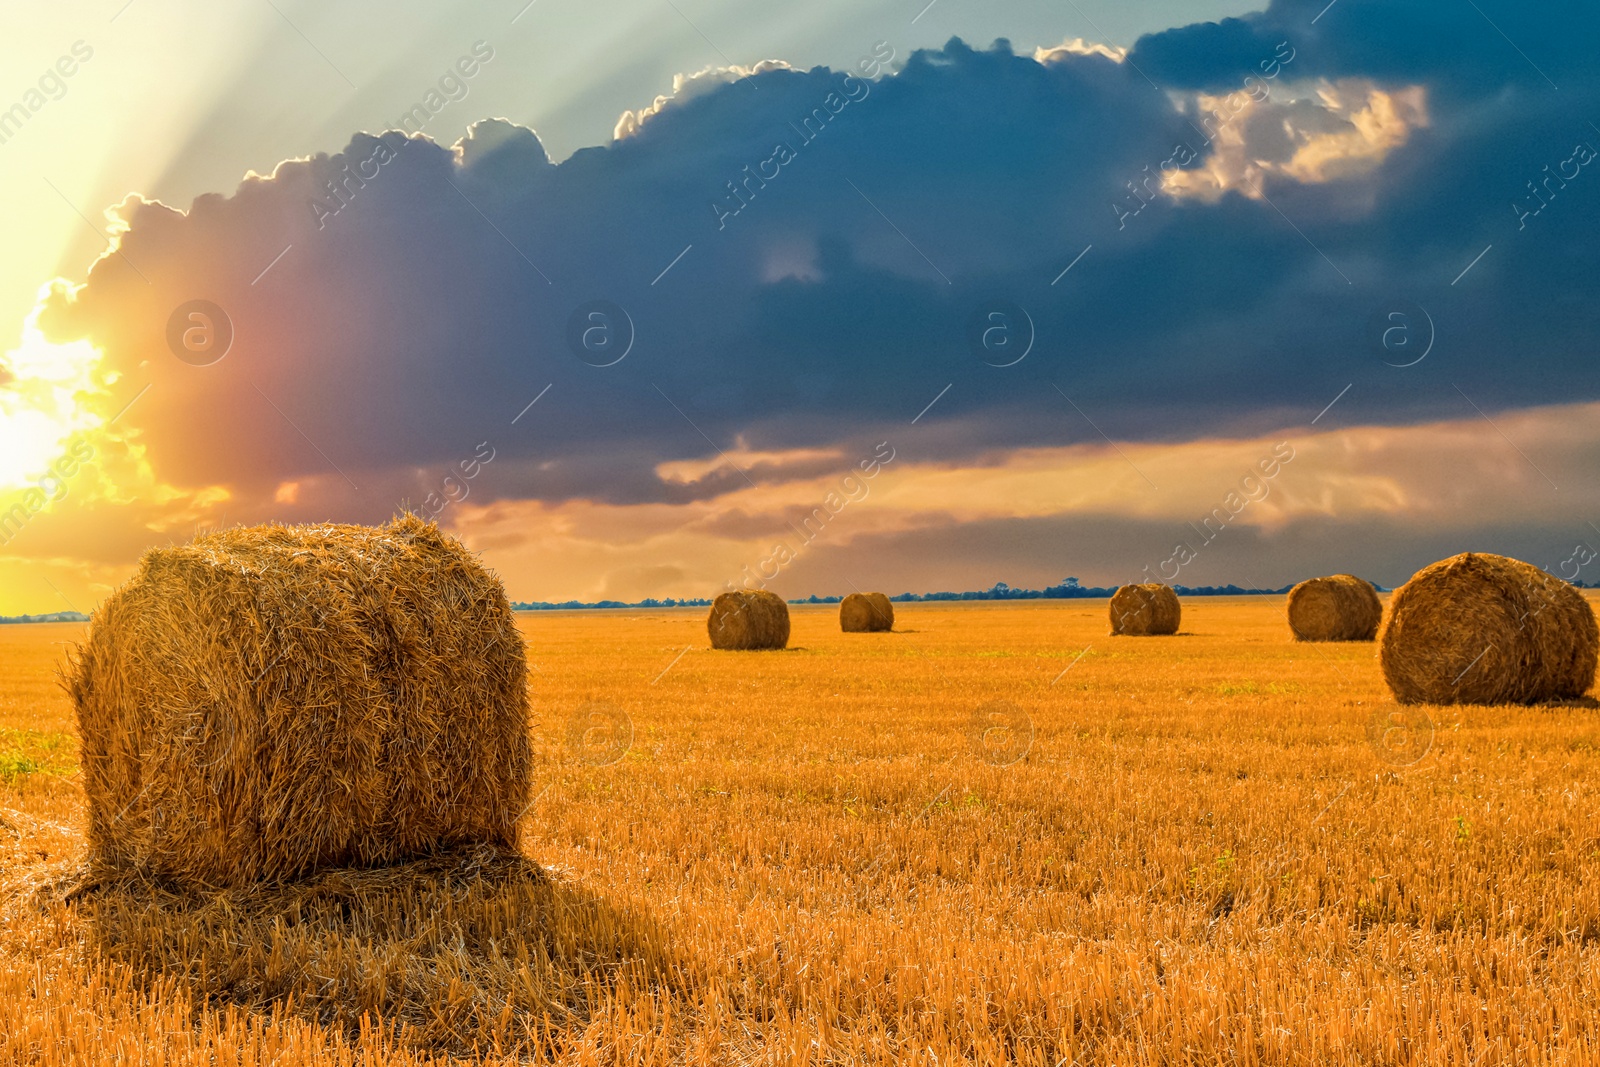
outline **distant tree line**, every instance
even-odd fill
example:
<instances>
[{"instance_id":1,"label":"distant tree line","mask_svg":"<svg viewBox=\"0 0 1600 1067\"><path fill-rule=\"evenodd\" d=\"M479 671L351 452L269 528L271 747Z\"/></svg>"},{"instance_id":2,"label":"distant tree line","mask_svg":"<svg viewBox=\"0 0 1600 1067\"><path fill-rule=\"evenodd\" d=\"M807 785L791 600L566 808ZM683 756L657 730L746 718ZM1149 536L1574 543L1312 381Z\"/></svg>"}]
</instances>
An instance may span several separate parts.
<instances>
[{"instance_id":1,"label":"distant tree line","mask_svg":"<svg viewBox=\"0 0 1600 1067\"><path fill-rule=\"evenodd\" d=\"M1112 597L1118 586L1102 587L1082 585L1076 577L1068 577L1058 584L1041 589L1014 588L1001 581L987 590L956 592L904 593L889 597L894 602L924 602L992 600L1070 599L1102 599ZM1287 593L1292 586L1280 588L1245 588L1231 584L1224 586L1197 586L1173 585L1174 591L1181 596L1202 596L1280 594ZM818 598L814 596L796 603L831 603L840 601L841 597Z\"/></svg>"},{"instance_id":2,"label":"distant tree line","mask_svg":"<svg viewBox=\"0 0 1600 1067\"><path fill-rule=\"evenodd\" d=\"M1014 588L1001 581L988 589L959 592L902 593L888 598L895 602L930 602L1052 599L1102 599L1111 597L1118 587L1085 586L1075 577L1068 577L1058 584L1041 589ZM594 602L571 601L561 602L513 602L512 607L517 611L622 608L708 607L712 600L701 598L679 599L648 598L634 603L609 600ZM1223 586L1172 586L1179 596L1282 595L1292 587L1272 588L1240 587L1231 584ZM797 604L835 604L843 600L842 596L813 596L788 601Z\"/></svg>"},{"instance_id":3,"label":"distant tree line","mask_svg":"<svg viewBox=\"0 0 1600 1067\"><path fill-rule=\"evenodd\" d=\"M66 611L46 614L11 616L0 616L0 624L55 622L83 622L88 621L89 616L75 611Z\"/></svg>"},{"instance_id":4,"label":"distant tree line","mask_svg":"<svg viewBox=\"0 0 1600 1067\"><path fill-rule=\"evenodd\" d=\"M616 608L710 607L712 600L703 598L666 599L647 598L638 602L624 602L612 600L605 600L597 602L586 602L571 600L564 602L512 602L511 607L516 611L559 610Z\"/></svg>"}]
</instances>

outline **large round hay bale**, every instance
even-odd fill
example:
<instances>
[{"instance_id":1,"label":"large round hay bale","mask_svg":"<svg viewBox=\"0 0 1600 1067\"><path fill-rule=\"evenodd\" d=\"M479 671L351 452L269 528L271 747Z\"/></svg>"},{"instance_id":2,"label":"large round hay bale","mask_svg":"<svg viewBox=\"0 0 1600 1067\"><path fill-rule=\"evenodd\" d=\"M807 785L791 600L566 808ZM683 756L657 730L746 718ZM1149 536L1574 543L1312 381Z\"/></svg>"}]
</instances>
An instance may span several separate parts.
<instances>
[{"instance_id":1,"label":"large round hay bale","mask_svg":"<svg viewBox=\"0 0 1600 1067\"><path fill-rule=\"evenodd\" d=\"M722 593L714 600L708 618L708 630L713 649L741 650L783 649L787 645L790 629L788 605L782 598L766 590L745 590Z\"/></svg>"},{"instance_id":2,"label":"large round hay bale","mask_svg":"<svg viewBox=\"0 0 1600 1067\"><path fill-rule=\"evenodd\" d=\"M1287 616L1295 641L1370 641L1375 638L1382 616L1382 604L1373 584L1347 573L1305 580L1290 589L1287 600Z\"/></svg>"},{"instance_id":3,"label":"large round hay bale","mask_svg":"<svg viewBox=\"0 0 1600 1067\"><path fill-rule=\"evenodd\" d=\"M1594 613L1584 596L1567 583L1527 563L1499 555L1468 552L1427 566L1393 594L1380 648L1383 673L1399 703L1477 704L1526 703L1581 696L1594 684L1600 639Z\"/></svg>"},{"instance_id":4,"label":"large round hay bale","mask_svg":"<svg viewBox=\"0 0 1600 1067\"><path fill-rule=\"evenodd\" d=\"M886 632L892 630L894 619L893 605L885 594L878 592L868 593L852 593L843 598L840 605L840 624L842 632Z\"/></svg>"},{"instance_id":5,"label":"large round hay bale","mask_svg":"<svg viewBox=\"0 0 1600 1067\"><path fill-rule=\"evenodd\" d=\"M1172 587L1160 583L1127 584L1118 588L1110 602L1111 634L1116 635L1174 635L1179 628L1181 613L1180 603Z\"/></svg>"},{"instance_id":6,"label":"large round hay bale","mask_svg":"<svg viewBox=\"0 0 1600 1067\"><path fill-rule=\"evenodd\" d=\"M455 844L478 842L515 847L531 772L524 645L500 583L462 545L409 514L382 527L332 525L240 527L146 554L135 577L101 604L68 668L66 682L77 712L92 862L194 886L235 886L296 876L322 866L380 866Z\"/></svg>"}]
</instances>

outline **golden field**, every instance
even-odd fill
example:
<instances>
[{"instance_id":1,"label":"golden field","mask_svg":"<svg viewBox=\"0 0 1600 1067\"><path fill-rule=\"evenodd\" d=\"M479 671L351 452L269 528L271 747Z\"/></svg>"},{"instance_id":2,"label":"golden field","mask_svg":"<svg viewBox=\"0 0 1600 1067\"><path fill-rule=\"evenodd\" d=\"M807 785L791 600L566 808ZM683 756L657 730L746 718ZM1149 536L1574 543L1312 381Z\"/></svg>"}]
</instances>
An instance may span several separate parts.
<instances>
[{"instance_id":1,"label":"golden field","mask_svg":"<svg viewBox=\"0 0 1600 1067\"><path fill-rule=\"evenodd\" d=\"M1591 699L1563 706L1425 708L1432 725L1393 717L1371 644L1293 644L1279 598L1188 599L1178 637L1109 638L1105 601L895 605L897 633L840 634L835 607L796 608L787 652L711 652L702 611L534 613L518 617L529 644L537 773L519 857L467 851L383 872L329 872L297 885L189 899L150 885L77 886L84 820L71 709L53 674L78 625L0 626L0 1064L296 1065L451 1061L608 1063L1453 1064L1600 1062L1600 716Z\"/></svg>"}]
</instances>

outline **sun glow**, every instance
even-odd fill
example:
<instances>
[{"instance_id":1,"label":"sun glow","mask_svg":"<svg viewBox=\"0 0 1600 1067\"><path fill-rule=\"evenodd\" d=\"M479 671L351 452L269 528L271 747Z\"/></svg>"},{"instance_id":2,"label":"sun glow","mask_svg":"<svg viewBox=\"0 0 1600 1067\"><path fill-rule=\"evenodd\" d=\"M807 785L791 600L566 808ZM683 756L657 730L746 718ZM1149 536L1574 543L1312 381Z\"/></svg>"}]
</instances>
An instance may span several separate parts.
<instances>
[{"instance_id":1,"label":"sun glow","mask_svg":"<svg viewBox=\"0 0 1600 1067\"><path fill-rule=\"evenodd\" d=\"M37 311L25 323L20 344L0 356L0 490L22 489L33 485L66 450L73 435L94 429L104 421L86 405L87 398L97 391L95 372L104 354L85 339L58 345L46 339L37 324Z\"/></svg>"}]
</instances>

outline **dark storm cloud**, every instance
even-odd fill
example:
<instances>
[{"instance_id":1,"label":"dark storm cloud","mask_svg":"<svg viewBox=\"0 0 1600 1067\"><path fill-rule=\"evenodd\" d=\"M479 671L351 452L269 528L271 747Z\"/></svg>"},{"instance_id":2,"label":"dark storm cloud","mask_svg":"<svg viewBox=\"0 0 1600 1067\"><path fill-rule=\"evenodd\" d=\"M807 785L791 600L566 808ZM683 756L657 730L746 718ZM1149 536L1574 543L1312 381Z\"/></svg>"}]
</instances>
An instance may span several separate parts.
<instances>
[{"instance_id":1,"label":"dark storm cloud","mask_svg":"<svg viewBox=\"0 0 1600 1067\"><path fill-rule=\"evenodd\" d=\"M1450 95L1471 98L1497 96L1514 87L1546 90L1595 80L1592 44L1596 16L1593 6L1576 0L1530 5L1504 0L1459 4L1443 0L1338 0L1332 5L1301 0L1274 0L1265 12L1173 29L1141 38L1130 52L1130 59L1161 85L1186 88L1230 88L1236 73L1256 66L1256 58L1287 37L1300 47L1308 72L1329 77L1368 76L1390 82L1425 82Z\"/></svg>"},{"instance_id":2,"label":"dark storm cloud","mask_svg":"<svg viewBox=\"0 0 1600 1067\"><path fill-rule=\"evenodd\" d=\"M1510 206L1587 139L1600 146L1592 66L1577 53L1600 17L1575 6L1534 19L1505 3L1481 6L1529 51L1525 60L1469 6L1341 0L1312 26L1304 4L1142 39L1125 65L1096 55L1036 60L952 41L876 81L847 71L771 69L666 106L626 138L552 164L533 132L502 122L481 123L456 153L420 137L357 135L342 155L287 162L228 197L202 197L187 214L132 200L120 254L99 260L74 302L57 297L45 324L58 337L87 335L105 347L128 395L153 382L133 414L157 472L177 485L230 484L258 497L283 480L344 479L373 516L487 440L499 458L479 491L497 496L667 502L718 494L744 477L730 470L685 483L658 478L655 463L737 450L837 448L843 465L887 437L917 458L969 462L1016 445L1246 432L1309 420L1348 384L1339 417L1378 422L1462 414L1462 388L1486 408L1594 396L1598 382L1585 341L1600 323L1591 300L1600 171L1566 180L1537 217L1519 218ZM1229 93L1291 41L1293 76L1427 87L1430 118L1368 174L1315 184L1270 176L1258 200L1231 190L1214 203L1160 197L1130 220L1111 206L1183 141L1201 149L1193 108L1175 110L1166 89ZM1401 298L1426 308L1437 326L1435 353L1405 372L1386 366L1366 336L1374 312ZM172 311L196 297L220 304L234 322L233 350L214 366L190 367L167 351ZM1036 328L1033 351L1013 367L987 366L969 347L969 320L995 298L1024 307ZM573 312L599 299L626 310L634 341L622 362L576 356L567 341Z\"/></svg>"}]
</instances>

